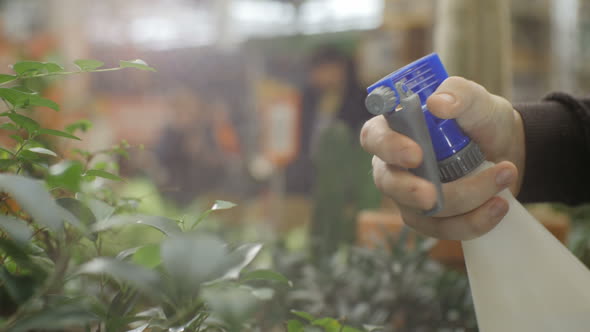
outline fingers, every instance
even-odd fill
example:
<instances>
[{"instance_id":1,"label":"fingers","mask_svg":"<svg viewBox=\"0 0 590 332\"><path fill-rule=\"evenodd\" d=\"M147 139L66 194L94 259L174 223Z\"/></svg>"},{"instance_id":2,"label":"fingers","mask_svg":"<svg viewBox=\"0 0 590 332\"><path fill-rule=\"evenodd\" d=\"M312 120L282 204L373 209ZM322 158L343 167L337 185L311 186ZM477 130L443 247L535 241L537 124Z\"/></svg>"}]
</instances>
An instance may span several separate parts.
<instances>
[{"instance_id":1,"label":"fingers","mask_svg":"<svg viewBox=\"0 0 590 332\"><path fill-rule=\"evenodd\" d=\"M518 172L515 165L510 162L502 162L484 170L473 176L467 176L449 183L443 184L443 194L445 198L444 209L437 215L442 217L458 215L476 209L502 190L507 188L517 181L518 176Z\"/></svg>"},{"instance_id":2,"label":"fingers","mask_svg":"<svg viewBox=\"0 0 590 332\"><path fill-rule=\"evenodd\" d=\"M462 215L443 218L429 218L421 215L408 209L402 209L402 217L407 225L426 235L441 239L454 240L470 240L480 236L488 232L496 226L508 212L509 206L508 202L502 198L498 197L493 197L478 208Z\"/></svg>"},{"instance_id":3,"label":"fingers","mask_svg":"<svg viewBox=\"0 0 590 332\"><path fill-rule=\"evenodd\" d=\"M489 122L490 118L494 117L498 110L512 110L510 103L505 99L489 93L485 88L478 84L460 77L450 77L444 81L427 101L427 107L436 116L447 119L452 118L456 118L462 128L468 133Z\"/></svg>"},{"instance_id":4,"label":"fingers","mask_svg":"<svg viewBox=\"0 0 590 332\"><path fill-rule=\"evenodd\" d=\"M365 123L361 131L361 144L366 151L378 157L382 160L389 164L396 165L407 168L415 168L419 166L422 161L422 151L417 143L406 136L398 133L390 129L384 116L376 116Z\"/></svg>"},{"instance_id":5,"label":"fingers","mask_svg":"<svg viewBox=\"0 0 590 332\"><path fill-rule=\"evenodd\" d=\"M373 171L374 181L378 189L383 193L391 197L398 203L404 206L420 210L430 210L434 205L437 198L437 193L433 184L408 172L408 171L398 167L386 164L383 160L375 156L373 159Z\"/></svg>"}]
</instances>

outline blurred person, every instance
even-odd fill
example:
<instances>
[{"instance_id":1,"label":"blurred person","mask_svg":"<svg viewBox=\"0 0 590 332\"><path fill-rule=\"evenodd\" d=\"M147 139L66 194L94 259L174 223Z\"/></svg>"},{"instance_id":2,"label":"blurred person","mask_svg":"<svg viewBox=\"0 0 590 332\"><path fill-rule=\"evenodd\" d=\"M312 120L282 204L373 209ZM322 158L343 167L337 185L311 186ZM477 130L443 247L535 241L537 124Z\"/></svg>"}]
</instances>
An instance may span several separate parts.
<instances>
[{"instance_id":1,"label":"blurred person","mask_svg":"<svg viewBox=\"0 0 590 332\"><path fill-rule=\"evenodd\" d=\"M590 202L590 99L577 99L563 93L552 93L539 103L513 105L505 99L489 93L480 85L459 77L451 77L444 81L427 101L428 108L434 115L444 119L455 118L467 135L477 142L487 158L496 165L477 174L443 185L445 208L433 217L422 216L419 211L430 209L436 202L436 191L433 184L410 173L406 169L417 167L422 161L422 151L414 141L405 136L391 130L383 116L374 117L364 124L360 137L361 143L365 150L374 155L373 160L374 181L379 189L398 203L404 222L421 233L437 238L456 240L469 240L485 234L496 226L506 214L509 208L507 200L495 195L507 187L522 202L558 202L572 205ZM357 112L365 112L360 107Z\"/></svg>"},{"instance_id":2,"label":"blurred person","mask_svg":"<svg viewBox=\"0 0 590 332\"><path fill-rule=\"evenodd\" d=\"M159 185L164 196L181 205L192 203L197 196L215 188L224 175L223 161L223 155L216 143L212 116L208 107L198 94L185 88L179 88L172 91L168 97L170 101L171 113L169 117L170 121L164 128L155 149L156 156L164 173L162 181Z\"/></svg>"},{"instance_id":3,"label":"blurred person","mask_svg":"<svg viewBox=\"0 0 590 332\"><path fill-rule=\"evenodd\" d=\"M365 91L361 86L358 80L354 58L346 54L335 46L327 45L318 48L309 58L305 85L303 89L301 124L301 131L298 157L287 169L287 192L301 194L309 194L312 188L314 175L312 159L316 152L319 141L326 130L337 121L341 121L354 131L360 130L361 126L369 117L367 113L358 111L364 105Z\"/></svg>"}]
</instances>

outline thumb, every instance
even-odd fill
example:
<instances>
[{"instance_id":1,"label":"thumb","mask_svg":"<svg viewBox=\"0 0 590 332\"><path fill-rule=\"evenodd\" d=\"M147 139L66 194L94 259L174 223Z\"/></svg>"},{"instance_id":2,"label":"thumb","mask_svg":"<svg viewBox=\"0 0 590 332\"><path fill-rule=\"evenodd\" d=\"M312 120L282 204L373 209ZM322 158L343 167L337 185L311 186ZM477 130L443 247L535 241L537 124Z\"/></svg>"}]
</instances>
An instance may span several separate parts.
<instances>
[{"instance_id":1,"label":"thumb","mask_svg":"<svg viewBox=\"0 0 590 332\"><path fill-rule=\"evenodd\" d=\"M503 110L512 110L511 104L505 99L490 93L482 86L472 81L459 77L448 77L427 100L427 106L431 113L439 118L448 119L455 118L463 130L469 135L477 135L479 130L483 127L489 125L490 121L495 121Z\"/></svg>"}]
</instances>

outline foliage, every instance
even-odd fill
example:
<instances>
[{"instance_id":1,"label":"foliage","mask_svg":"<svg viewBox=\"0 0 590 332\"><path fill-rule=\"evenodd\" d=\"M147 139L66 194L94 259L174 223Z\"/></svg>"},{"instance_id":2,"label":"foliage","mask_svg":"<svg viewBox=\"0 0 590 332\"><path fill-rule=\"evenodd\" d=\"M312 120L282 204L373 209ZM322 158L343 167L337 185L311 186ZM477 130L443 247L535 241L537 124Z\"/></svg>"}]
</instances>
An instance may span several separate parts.
<instances>
[{"instance_id":1,"label":"foliage","mask_svg":"<svg viewBox=\"0 0 590 332\"><path fill-rule=\"evenodd\" d=\"M356 216L359 210L378 207L380 202L380 196L373 183L370 165L370 156L359 146L357 138L343 122L337 122L322 135L314 162L317 170L314 192L314 206L312 220L311 237L313 257L320 265L325 263L338 249L342 245L350 244L355 240Z\"/></svg>"},{"instance_id":2,"label":"foliage","mask_svg":"<svg viewBox=\"0 0 590 332\"><path fill-rule=\"evenodd\" d=\"M380 249L352 248L348 250L341 250L333 256L326 266L317 266L307 255L281 250L274 250L274 268L289 278L295 287L277 292L274 300L266 306L267 320L284 320L290 318L289 309L303 310L314 317L335 317L342 324L359 329L369 324L381 326L380 331L438 331L451 330L476 331L476 323L466 274L449 270L429 258L428 253L435 240L417 239L413 243L404 231L397 241L392 241L389 249ZM303 323L315 321L303 319ZM293 323L295 327L301 324Z\"/></svg>"},{"instance_id":3,"label":"foliage","mask_svg":"<svg viewBox=\"0 0 590 332\"><path fill-rule=\"evenodd\" d=\"M253 315L259 302L272 297L272 288L251 286L255 282L285 283L285 277L268 270L252 271L242 276L242 270L259 254L261 244L247 244L233 248L214 236L195 231L196 226L214 210L232 208L232 203L219 201L208 211L197 217L175 220L158 216L136 214L137 199L119 198L109 187L110 183L124 181L116 174L117 164L96 161L99 155L126 155L130 146L125 142L106 150L94 152L74 150L75 159L62 159L62 153L51 149L49 137L79 140L75 132L88 130L92 124L86 121L77 122L61 130L44 128L35 120L33 111L60 111L57 104L33 91L23 88L22 82L34 78L92 72L114 71L126 68L154 71L142 60L121 61L119 67L102 69L103 63L96 60L76 60L77 71L68 71L54 63L24 61L13 65L14 75L0 75L0 96L7 108L0 116L7 120L0 125L15 142L14 148L0 148L0 330L20 331L85 329L97 331L241 331ZM161 241L124 249L111 255L105 245L124 227L150 227L164 234Z\"/></svg>"}]
</instances>

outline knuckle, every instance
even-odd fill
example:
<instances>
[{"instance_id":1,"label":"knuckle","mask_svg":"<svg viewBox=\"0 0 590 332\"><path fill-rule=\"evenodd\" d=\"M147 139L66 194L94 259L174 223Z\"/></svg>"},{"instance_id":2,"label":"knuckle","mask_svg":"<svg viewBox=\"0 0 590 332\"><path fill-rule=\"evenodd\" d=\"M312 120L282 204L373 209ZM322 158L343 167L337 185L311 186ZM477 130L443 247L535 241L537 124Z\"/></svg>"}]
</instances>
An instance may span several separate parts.
<instances>
[{"instance_id":1,"label":"knuckle","mask_svg":"<svg viewBox=\"0 0 590 332\"><path fill-rule=\"evenodd\" d=\"M367 140L369 136L370 130L370 121L367 121L363 126L360 133L360 142L362 147L366 150L367 148Z\"/></svg>"}]
</instances>

